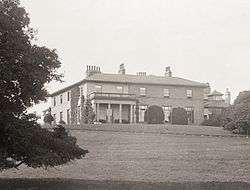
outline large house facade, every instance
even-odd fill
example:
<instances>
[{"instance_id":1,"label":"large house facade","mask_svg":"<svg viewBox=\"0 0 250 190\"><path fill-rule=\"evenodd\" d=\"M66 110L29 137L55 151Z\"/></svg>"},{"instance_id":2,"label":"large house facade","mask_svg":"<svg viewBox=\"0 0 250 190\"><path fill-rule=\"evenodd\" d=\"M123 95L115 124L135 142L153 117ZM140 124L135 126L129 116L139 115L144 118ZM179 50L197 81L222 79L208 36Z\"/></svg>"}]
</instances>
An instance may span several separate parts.
<instances>
[{"instance_id":1,"label":"large house facade","mask_svg":"<svg viewBox=\"0 0 250 190\"><path fill-rule=\"evenodd\" d=\"M146 72L140 72L135 75L126 74L124 64L121 64L117 74L109 74L101 72L100 67L92 66L87 66L86 77L81 81L51 94L51 112L56 121L62 120L69 124L79 124L80 122L82 105L81 98L83 96L91 101L95 114L95 121L105 123L131 123L144 122L144 113L149 106L156 105L162 107L164 112L166 122L171 122L171 112L173 108L182 107L187 111L189 123L197 125L203 121L204 117L204 94L209 87L209 83L202 83L188 80L183 78L173 77L169 66L167 67L163 76L146 75Z\"/></svg>"}]
</instances>

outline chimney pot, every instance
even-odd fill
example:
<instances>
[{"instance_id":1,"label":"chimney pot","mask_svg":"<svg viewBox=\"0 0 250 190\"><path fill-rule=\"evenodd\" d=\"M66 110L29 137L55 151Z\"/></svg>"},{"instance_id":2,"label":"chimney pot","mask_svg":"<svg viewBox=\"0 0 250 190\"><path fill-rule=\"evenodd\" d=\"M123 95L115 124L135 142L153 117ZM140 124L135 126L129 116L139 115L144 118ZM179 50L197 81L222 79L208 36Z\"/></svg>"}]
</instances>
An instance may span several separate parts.
<instances>
[{"instance_id":1,"label":"chimney pot","mask_svg":"<svg viewBox=\"0 0 250 190\"><path fill-rule=\"evenodd\" d=\"M121 65L120 63L118 74L124 74L122 75L126 74L126 70L123 62Z\"/></svg>"},{"instance_id":2,"label":"chimney pot","mask_svg":"<svg viewBox=\"0 0 250 190\"><path fill-rule=\"evenodd\" d=\"M165 68L165 76L168 77L172 77L172 72L170 66L169 66Z\"/></svg>"}]
</instances>

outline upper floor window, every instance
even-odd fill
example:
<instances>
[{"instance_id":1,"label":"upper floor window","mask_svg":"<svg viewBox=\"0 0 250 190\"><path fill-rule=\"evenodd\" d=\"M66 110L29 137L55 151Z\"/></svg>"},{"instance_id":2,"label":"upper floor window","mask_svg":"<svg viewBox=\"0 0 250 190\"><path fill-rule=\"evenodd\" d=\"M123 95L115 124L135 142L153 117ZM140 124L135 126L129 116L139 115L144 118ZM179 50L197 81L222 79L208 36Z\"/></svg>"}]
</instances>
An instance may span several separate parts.
<instances>
[{"instance_id":1,"label":"upper floor window","mask_svg":"<svg viewBox=\"0 0 250 190\"><path fill-rule=\"evenodd\" d=\"M117 89L118 93L122 93L123 91L123 87L121 86L117 86Z\"/></svg>"},{"instance_id":2,"label":"upper floor window","mask_svg":"<svg viewBox=\"0 0 250 190\"><path fill-rule=\"evenodd\" d=\"M56 106L56 97L54 97L53 100L53 105Z\"/></svg>"},{"instance_id":3,"label":"upper floor window","mask_svg":"<svg viewBox=\"0 0 250 190\"><path fill-rule=\"evenodd\" d=\"M68 91L67 94L67 101L70 101L70 91Z\"/></svg>"},{"instance_id":4,"label":"upper floor window","mask_svg":"<svg viewBox=\"0 0 250 190\"><path fill-rule=\"evenodd\" d=\"M140 96L146 96L146 88L140 88Z\"/></svg>"},{"instance_id":5,"label":"upper floor window","mask_svg":"<svg viewBox=\"0 0 250 190\"><path fill-rule=\"evenodd\" d=\"M123 93L128 94L129 91L128 86L124 86L123 89Z\"/></svg>"},{"instance_id":6,"label":"upper floor window","mask_svg":"<svg viewBox=\"0 0 250 190\"><path fill-rule=\"evenodd\" d=\"M164 97L170 97L170 93L169 89L164 89Z\"/></svg>"},{"instance_id":7,"label":"upper floor window","mask_svg":"<svg viewBox=\"0 0 250 190\"><path fill-rule=\"evenodd\" d=\"M95 85L95 88L96 92L102 92L102 86L100 85Z\"/></svg>"},{"instance_id":8,"label":"upper floor window","mask_svg":"<svg viewBox=\"0 0 250 190\"><path fill-rule=\"evenodd\" d=\"M189 90L186 90L186 95L188 98L192 98L193 96L193 91L191 89L187 89Z\"/></svg>"},{"instance_id":9,"label":"upper floor window","mask_svg":"<svg viewBox=\"0 0 250 190\"><path fill-rule=\"evenodd\" d=\"M63 95L61 93L60 98L60 102L62 105L63 101Z\"/></svg>"}]
</instances>

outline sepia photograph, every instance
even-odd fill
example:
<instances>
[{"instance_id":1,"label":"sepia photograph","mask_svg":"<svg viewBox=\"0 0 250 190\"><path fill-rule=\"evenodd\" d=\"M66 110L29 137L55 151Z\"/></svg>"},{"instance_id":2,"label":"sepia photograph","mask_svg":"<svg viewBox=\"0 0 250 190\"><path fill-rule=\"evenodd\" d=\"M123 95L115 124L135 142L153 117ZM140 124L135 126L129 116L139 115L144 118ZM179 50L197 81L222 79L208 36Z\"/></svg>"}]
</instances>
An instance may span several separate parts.
<instances>
[{"instance_id":1,"label":"sepia photograph","mask_svg":"<svg viewBox=\"0 0 250 190\"><path fill-rule=\"evenodd\" d=\"M0 0L0 190L250 190L250 1L246 0L85 0Z\"/></svg>"}]
</instances>

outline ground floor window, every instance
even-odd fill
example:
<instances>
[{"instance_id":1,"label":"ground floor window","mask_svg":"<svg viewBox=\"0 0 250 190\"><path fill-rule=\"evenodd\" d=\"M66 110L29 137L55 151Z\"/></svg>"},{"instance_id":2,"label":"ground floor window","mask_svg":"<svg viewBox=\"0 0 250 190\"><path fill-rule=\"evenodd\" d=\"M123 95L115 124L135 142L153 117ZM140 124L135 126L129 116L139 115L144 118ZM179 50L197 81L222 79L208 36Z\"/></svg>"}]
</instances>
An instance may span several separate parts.
<instances>
[{"instance_id":1,"label":"ground floor window","mask_svg":"<svg viewBox=\"0 0 250 190\"><path fill-rule=\"evenodd\" d=\"M67 112L67 124L70 124L71 122L70 123L71 117L70 109L68 109Z\"/></svg>"},{"instance_id":2,"label":"ground floor window","mask_svg":"<svg viewBox=\"0 0 250 190\"><path fill-rule=\"evenodd\" d=\"M139 106L139 122L144 122L145 111L146 111L148 106L144 105L143 106Z\"/></svg>"},{"instance_id":3,"label":"ground floor window","mask_svg":"<svg viewBox=\"0 0 250 190\"><path fill-rule=\"evenodd\" d=\"M81 116L81 109L79 105L77 108L77 115L76 113L77 117L77 124L80 124Z\"/></svg>"},{"instance_id":4,"label":"ground floor window","mask_svg":"<svg viewBox=\"0 0 250 190\"><path fill-rule=\"evenodd\" d=\"M171 121L171 117L172 107L170 106L163 106L164 115L165 121L166 123L170 123Z\"/></svg>"},{"instance_id":5,"label":"ground floor window","mask_svg":"<svg viewBox=\"0 0 250 190\"><path fill-rule=\"evenodd\" d=\"M56 122L56 114L53 114L54 122L55 124Z\"/></svg>"},{"instance_id":6,"label":"ground floor window","mask_svg":"<svg viewBox=\"0 0 250 190\"><path fill-rule=\"evenodd\" d=\"M186 107L185 109L187 113L188 121L188 123L194 123L194 108L192 107Z\"/></svg>"},{"instance_id":7,"label":"ground floor window","mask_svg":"<svg viewBox=\"0 0 250 190\"><path fill-rule=\"evenodd\" d=\"M62 121L63 119L63 112L60 112L60 120L58 121Z\"/></svg>"}]
</instances>

